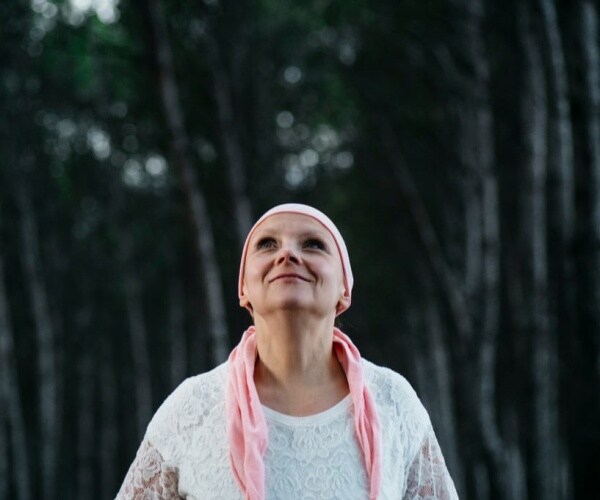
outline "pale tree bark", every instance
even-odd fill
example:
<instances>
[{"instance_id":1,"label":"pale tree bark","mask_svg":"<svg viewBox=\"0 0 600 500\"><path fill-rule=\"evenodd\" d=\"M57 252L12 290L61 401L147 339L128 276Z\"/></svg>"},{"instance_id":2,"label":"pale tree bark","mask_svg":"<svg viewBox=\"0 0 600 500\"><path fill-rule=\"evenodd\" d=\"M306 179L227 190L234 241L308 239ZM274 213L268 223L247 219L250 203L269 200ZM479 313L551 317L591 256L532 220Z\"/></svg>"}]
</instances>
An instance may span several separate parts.
<instances>
[{"instance_id":1,"label":"pale tree bark","mask_svg":"<svg viewBox=\"0 0 600 500\"><path fill-rule=\"evenodd\" d=\"M551 131L552 143L556 148L556 156L552 155L549 165L553 170L553 174L557 183L557 197L560 210L557 222L563 246L571 242L575 216L574 207L573 138L571 121L567 72L559 25L556 10L556 0L539 0L547 46L550 72L550 82L553 93L549 102L553 105L553 121Z\"/></svg>"},{"instance_id":2,"label":"pale tree bark","mask_svg":"<svg viewBox=\"0 0 600 500\"><path fill-rule=\"evenodd\" d=\"M480 318L481 330L478 352L478 420L484 447L488 454L498 481L501 498L508 498L509 489L504 452L505 446L499 431L496 417L495 392L495 373L498 327L499 323L499 281L500 277L498 191L493 162L494 149L493 132L493 120L489 96L489 70L483 37L484 3L480 0L468 0L463 3L462 35L467 61L473 72L465 89L464 106L462 113L464 117L460 133L461 156L468 175L473 175L474 185L467 190L465 202L467 218L466 237L466 248L476 247L466 253L480 256L475 261L478 269L468 270L471 263L467 262L466 276L470 278L482 301L482 309ZM476 281L472 277L478 275L480 266L480 279Z\"/></svg>"},{"instance_id":3,"label":"pale tree bark","mask_svg":"<svg viewBox=\"0 0 600 500\"><path fill-rule=\"evenodd\" d=\"M556 347L551 330L548 292L549 288L547 238L548 225L546 208L547 204L548 118L546 85L540 49L529 22L529 13L523 6L519 13L519 29L524 52L527 72L521 107L526 139L527 153L526 166L528 180L526 194L527 225L524 232L530 235L528 258L531 274L531 292L529 306L532 337L532 361L533 425L534 480L536 487L536 495L545 498L554 498L556 491L555 481L558 472L556 459L557 419L556 392L557 388L555 354Z\"/></svg>"},{"instance_id":4,"label":"pale tree bark","mask_svg":"<svg viewBox=\"0 0 600 500\"><path fill-rule=\"evenodd\" d=\"M213 352L213 362L217 364L223 362L228 356L228 347L226 313L220 271L217 261L213 231L210 222L205 196L199 186L193 163L189 137L184 122L184 117L179 98L179 92L174 67L172 51L167 28L160 0L147 0L146 4L149 16L157 64L159 69L159 84L163 110L171 137L172 146L179 169L180 180L190 212L198 262L201 272L200 281L204 288Z\"/></svg>"},{"instance_id":5,"label":"pale tree bark","mask_svg":"<svg viewBox=\"0 0 600 500\"><path fill-rule=\"evenodd\" d=\"M474 110L466 107L466 103L462 102L457 105L456 118L459 122L458 147L458 155L464 170L462 181L464 212L464 226L465 230L464 243L464 281L466 300L470 301L479 295L481 287L481 278L483 271L483 231L481 201L479 162L478 154L479 150L472 142L477 133L478 123L474 116ZM470 87L472 83L462 78L457 80L463 82L463 87Z\"/></svg>"},{"instance_id":6,"label":"pale tree bark","mask_svg":"<svg viewBox=\"0 0 600 500\"><path fill-rule=\"evenodd\" d=\"M14 335L12 328L8 299L5 286L3 251L4 241L0 241L0 405L2 406L0 422L0 439L3 445L0 451L0 460L4 461L5 471L0 471L2 486L7 492L3 495L0 490L0 498L8 498L8 477L9 458L8 451L10 442L13 461L12 468L16 492L18 500L27 500L32 498L31 491L30 471L26 433L18 382L18 376L15 356Z\"/></svg>"},{"instance_id":7,"label":"pale tree bark","mask_svg":"<svg viewBox=\"0 0 600 500\"><path fill-rule=\"evenodd\" d=\"M412 367L414 371L416 388L433 421L434 417L439 414L439 408L438 403L434 395L435 391L432 379L429 375L428 362L426 354L427 348L427 344L421 334L423 329L422 315L417 312L416 308L408 305L405 300L403 309L405 310L404 317L409 332L419 332L408 336L408 348L412 354L411 357Z\"/></svg>"},{"instance_id":8,"label":"pale tree bark","mask_svg":"<svg viewBox=\"0 0 600 500\"><path fill-rule=\"evenodd\" d=\"M185 377L187 370L187 350L186 334L184 326L185 318L184 308L185 300L181 280L176 272L172 272L169 281L169 331L171 362L171 386L176 387Z\"/></svg>"},{"instance_id":9,"label":"pale tree bark","mask_svg":"<svg viewBox=\"0 0 600 500\"><path fill-rule=\"evenodd\" d=\"M474 257L472 261L468 261L465 274L469 288L470 296L479 295L482 307L480 312L471 308L472 321L480 326L480 338L475 340L478 354L478 419L483 445L492 466L499 497L505 499L524 498L526 491L523 464L517 442L508 440L502 436L497 418L496 395L496 374L498 339L500 320L500 298L501 262L499 188L494 162L495 149L493 127L493 116L489 92L490 72L485 46L484 36L485 2L481 0L467 0L457 3L463 10L462 32L465 56L472 73L464 89L464 102L462 126L459 131L461 152L467 175L472 175L474 184L466 189L465 208L467 222L465 247L467 255Z\"/></svg>"},{"instance_id":10,"label":"pale tree bark","mask_svg":"<svg viewBox=\"0 0 600 500\"><path fill-rule=\"evenodd\" d=\"M251 205L247 193L247 186L246 175L247 169L242 146L238 131L239 118L236 122L232 94L232 85L227 73L218 42L211 30L207 28L204 37L207 59L213 80L213 92L217 106L217 110L227 169L227 178L233 201L238 242L240 250L252 225Z\"/></svg>"},{"instance_id":11,"label":"pale tree bark","mask_svg":"<svg viewBox=\"0 0 600 500\"><path fill-rule=\"evenodd\" d=\"M9 498L9 484L8 477L9 472L8 457L8 423L4 413L0 413L0 499ZM4 368L0 363L0 384L4 384ZM7 406L4 396L0 389L0 404Z\"/></svg>"},{"instance_id":12,"label":"pale tree bark","mask_svg":"<svg viewBox=\"0 0 600 500\"><path fill-rule=\"evenodd\" d=\"M19 185L16 192L21 218L21 238L25 276L31 303L33 317L37 339L38 401L40 444L41 498L54 498L56 490L58 451L58 419L57 410L58 376L56 369L55 335L49 311L48 299L43 277L36 217L29 194L24 185Z\"/></svg>"},{"instance_id":13,"label":"pale tree bark","mask_svg":"<svg viewBox=\"0 0 600 500\"><path fill-rule=\"evenodd\" d=\"M117 476L118 451L117 447L119 436L117 420L117 405L116 396L119 389L114 364L115 356L112 347L110 335L106 333L100 341L99 355L99 365L98 371L100 380L99 384L100 394L100 417L99 464L99 486L100 498L106 499L114 497L117 491L119 478Z\"/></svg>"},{"instance_id":14,"label":"pale tree bark","mask_svg":"<svg viewBox=\"0 0 600 500\"><path fill-rule=\"evenodd\" d=\"M568 337L575 334L573 261L570 252L575 224L573 140L566 64L556 10L556 0L540 0L548 63L551 113L549 153L548 160L548 196L546 209L548 213L548 240L555 242L548 250L548 276L547 280L549 307L553 313L548 315L547 334L540 338L539 354L539 368L545 370L537 377L545 377L546 369L555 374L558 369L558 334ZM541 500L565 498L568 478L563 477L565 471L563 445L560 435L559 418L558 379L552 377L540 381L540 407L536 412L536 425L539 436L537 440L539 460L535 469L536 482Z\"/></svg>"},{"instance_id":15,"label":"pale tree bark","mask_svg":"<svg viewBox=\"0 0 600 500\"><path fill-rule=\"evenodd\" d=\"M454 378L450 365L450 354L445 335L445 329L440 317L440 311L434 288L428 278L420 281L424 292L423 304L418 309L413 306L406 307L406 318L410 332L412 332L410 349L413 354L414 365L418 383L420 397L424 402L429 414L459 496L466 494L464 483L464 470L459 457L457 431L455 416L455 405L453 393ZM420 275L428 276L425 269Z\"/></svg>"},{"instance_id":16,"label":"pale tree bark","mask_svg":"<svg viewBox=\"0 0 600 500\"><path fill-rule=\"evenodd\" d=\"M456 435L455 408L453 393L453 376L450 366L450 354L444 335L444 331L440 317L440 313L431 290L427 293L429 295L424 313L426 322L425 326L427 333L429 360L429 374L433 375L438 412L435 430L444 451L444 456L459 494L465 492L464 483L464 473L458 450L458 440Z\"/></svg>"},{"instance_id":17,"label":"pale tree bark","mask_svg":"<svg viewBox=\"0 0 600 500\"><path fill-rule=\"evenodd\" d=\"M121 228L117 231L119 235L119 250L127 316L131 350L133 361L133 367L135 386L134 392L135 396L136 427L138 438L141 439L152 416L153 409L152 402L151 371L147 329L144 314L142 296L142 286L138 277L132 261L133 245L132 238L128 231Z\"/></svg>"},{"instance_id":18,"label":"pale tree bark","mask_svg":"<svg viewBox=\"0 0 600 500\"><path fill-rule=\"evenodd\" d=\"M586 146L589 157L588 177L589 181L588 186L591 197L590 202L591 214L585 231L592 243L592 253L589 258L590 286L585 297L581 298L586 302L586 313L588 317L588 325L600 325L600 30L597 5L589 0L584 0L581 4L581 27L580 32L585 71L586 123ZM596 358L597 380L600 381L600 333L596 332Z\"/></svg>"}]
</instances>

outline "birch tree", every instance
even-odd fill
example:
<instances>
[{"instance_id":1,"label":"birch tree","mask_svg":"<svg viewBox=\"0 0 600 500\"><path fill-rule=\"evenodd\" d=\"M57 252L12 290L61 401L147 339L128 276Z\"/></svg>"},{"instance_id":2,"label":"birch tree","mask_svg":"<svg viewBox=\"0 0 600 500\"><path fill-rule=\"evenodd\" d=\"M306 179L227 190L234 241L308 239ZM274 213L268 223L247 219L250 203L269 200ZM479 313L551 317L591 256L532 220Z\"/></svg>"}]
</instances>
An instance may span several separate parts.
<instances>
[{"instance_id":1,"label":"birch tree","mask_svg":"<svg viewBox=\"0 0 600 500\"><path fill-rule=\"evenodd\" d=\"M435 299L434 290L428 290L428 297L424 311L427 340L427 351L430 355L428 361L429 371L432 371L435 387L435 398L438 402L438 414L436 431L439 435L440 443L443 443L444 455L458 491L465 491L464 478L464 470L459 455L457 428L454 416L456 411L456 406L453 395L454 378L452 372L450 362L450 355L444 330L440 316L440 311Z\"/></svg>"},{"instance_id":2,"label":"birch tree","mask_svg":"<svg viewBox=\"0 0 600 500\"><path fill-rule=\"evenodd\" d=\"M537 286L548 288L551 307L554 313L546 316L549 323L539 325L539 342L534 353L534 360L538 373L534 374L536 449L535 483L539 489L539 499L546 500L563 498L565 485L562 444L559 429L558 371L558 333L571 336L574 331L573 265L570 250L572 244L575 219L574 186L573 142L567 73L555 0L540 0L541 15L548 62L551 115L548 173L549 187L547 204L549 236L556 242L548 253L548 269L542 272L550 274L547 278L541 276L542 270L537 270L537 278L544 281Z\"/></svg>"},{"instance_id":3,"label":"birch tree","mask_svg":"<svg viewBox=\"0 0 600 500\"><path fill-rule=\"evenodd\" d=\"M93 462L94 452L94 432L96 425L94 402L95 376L95 365L92 350L94 345L91 341L92 312L88 297L84 293L84 300L88 301L79 312L76 318L76 325L79 333L80 345L77 370L78 382L77 456L77 484L76 489L78 498L88 497L94 489L94 466Z\"/></svg>"},{"instance_id":4,"label":"birch tree","mask_svg":"<svg viewBox=\"0 0 600 500\"><path fill-rule=\"evenodd\" d=\"M526 136L527 154L528 190L526 196L527 229L523 232L530 235L528 262L531 270L531 297L529 304L531 330L533 334L532 345L533 359L531 373L534 386L534 411L533 422L535 463L535 483L538 488L553 481L546 474L546 470L553 470L556 475L556 463L551 463L554 457L554 448L553 425L556 418L556 409L553 397L556 393L555 365L553 361L555 346L552 340L548 294L548 265L546 199L548 146L547 142L548 124L546 85L540 48L529 22L529 14L526 7L521 7L519 14L519 25L526 64L526 78L521 107ZM548 488L544 495L551 495L554 488Z\"/></svg>"},{"instance_id":5,"label":"birch tree","mask_svg":"<svg viewBox=\"0 0 600 500\"><path fill-rule=\"evenodd\" d=\"M0 422L0 439L3 445L0 449L0 459L4 464L4 470L0 472L4 476L0 480L3 484L4 493L0 491L0 498L8 498L9 478L8 474L9 464L9 443L12 450L13 463L11 468L14 473L14 482L18 500L28 500L32 498L26 427L22 409L22 403L19 390L14 337L5 283L4 268L4 252L5 242L3 237L0 241L0 403L2 407Z\"/></svg>"},{"instance_id":6,"label":"birch tree","mask_svg":"<svg viewBox=\"0 0 600 500\"><path fill-rule=\"evenodd\" d=\"M176 77L172 51L162 6L160 0L147 0L145 4L149 18L153 45L152 50L155 55L159 73L159 86L163 111L171 138L171 144L177 165L181 184L189 210L193 231L198 262L201 273L200 280L204 289L207 313L209 317L209 330L211 335L214 365L223 362L228 356L228 347L226 313L220 271L216 256L214 236L204 193L199 185L192 158L189 135L185 126L183 111L180 103L178 83Z\"/></svg>"},{"instance_id":7,"label":"birch tree","mask_svg":"<svg viewBox=\"0 0 600 500\"><path fill-rule=\"evenodd\" d=\"M439 236L430 217L429 212L417 188L412 175L408 168L386 117L380 112L374 111L373 117L378 127L391 167L396 186L404 199L421 245L425 250L425 257L429 271L434 277L433 281L440 289L450 311L459 343L464 347L472 336L471 318L458 277L451 269L444 254ZM453 472L456 476L456 483L459 493L464 486L462 470L458 458L455 437L456 425L451 416L455 408L446 364L449 356L441 330L441 325L436 320L439 314L433 299L433 290L428 290L427 295L428 310L425 314L429 319L421 323L413 316L417 313L411 311L413 325L420 324L415 330L426 329L429 340L423 350L430 352L429 356L420 353L417 362L417 373L424 372L423 363L427 362L429 369L433 369L435 379L426 381L424 375L420 376L421 384L433 398L439 399L439 413L444 416L442 431L449 450L449 459L454 465ZM466 359L466 353L461 350L461 356Z\"/></svg>"},{"instance_id":8,"label":"birch tree","mask_svg":"<svg viewBox=\"0 0 600 500\"><path fill-rule=\"evenodd\" d=\"M455 3L461 15L460 24L463 54L472 72L465 78L456 78L463 83L461 103L458 109L460 126L458 133L459 153L467 178L464 194L465 217L465 282L468 296L474 299L471 306L471 321L481 327L477 337L473 331L472 341L478 354L477 383L478 402L476 408L483 446L489 458L498 487L499 498L523 498L525 493L524 474L517 443L508 441L502 435L498 421L496 386L497 345L500 321L500 286L501 282L499 189L495 163L494 121L489 88L491 78L484 38L484 25L486 3L482 0L468 0ZM480 491L477 496L484 495L487 489L481 470L475 483ZM479 302L481 310L474 306Z\"/></svg>"},{"instance_id":9,"label":"birch tree","mask_svg":"<svg viewBox=\"0 0 600 500\"><path fill-rule=\"evenodd\" d=\"M100 341L99 352L99 366L98 370L100 382L100 427L99 432L100 436L99 445L99 486L100 498L112 498L117 492L118 482L116 465L118 457L118 443L122 434L119 430L119 425L117 419L117 395L119 389L115 373L116 368L114 362L115 356L110 335L104 335Z\"/></svg>"},{"instance_id":10,"label":"birch tree","mask_svg":"<svg viewBox=\"0 0 600 500\"><path fill-rule=\"evenodd\" d=\"M247 192L247 167L239 133L239 120L235 118L240 114L234 112L234 106L232 96L232 84L225 67L219 44L212 30L208 27L204 33L204 44L207 60L213 78L213 93L217 107L217 112L227 167L227 179L232 197L237 238L240 249L242 248L248 233L252 225L252 214L250 201ZM237 45L238 51L241 46Z\"/></svg>"},{"instance_id":11,"label":"birch tree","mask_svg":"<svg viewBox=\"0 0 600 500\"><path fill-rule=\"evenodd\" d=\"M58 389L58 375L56 369L55 334L50 315L48 298L43 276L38 235L38 226L30 194L24 185L25 179L17 187L16 195L21 217L21 241L23 256L24 273L27 284L37 339L38 395L38 420L40 439L41 497L51 499L55 497L57 484L58 430L57 399Z\"/></svg>"},{"instance_id":12,"label":"birch tree","mask_svg":"<svg viewBox=\"0 0 600 500\"><path fill-rule=\"evenodd\" d=\"M8 454L9 450L8 445L8 439L9 435L7 419L5 418L4 414L0 414L0 498L8 498L9 492L9 488L8 473L9 469L8 460ZM0 364L0 383L3 383L4 379L4 367ZM0 393L0 402L6 405L4 395Z\"/></svg>"},{"instance_id":13,"label":"birch tree","mask_svg":"<svg viewBox=\"0 0 600 500\"><path fill-rule=\"evenodd\" d=\"M172 387L176 387L184 378L186 374L188 348L187 347L185 327L184 328L185 314L184 307L185 299L181 280L176 272L171 272L169 283L169 326L168 330L171 353L171 371L170 369L171 378L170 382Z\"/></svg>"},{"instance_id":14,"label":"birch tree","mask_svg":"<svg viewBox=\"0 0 600 500\"><path fill-rule=\"evenodd\" d=\"M142 285L132 262L133 250L133 239L129 231L119 228L117 232L119 236L119 249L124 293L128 324L131 350L133 361L135 405L138 438L141 439L152 416L153 411L151 377L151 367L148 335L143 307L142 292Z\"/></svg>"},{"instance_id":15,"label":"birch tree","mask_svg":"<svg viewBox=\"0 0 600 500\"><path fill-rule=\"evenodd\" d=\"M556 221L558 235L561 239L563 247L571 242L575 214L574 207L573 135L572 130L567 71L556 9L556 0L539 0L548 55L548 61L550 78L549 82L552 93L550 101L552 105L552 123L550 131L552 139L552 143L556 148L556 155L551 155L549 165L552 175L556 181L556 197L558 201L559 216Z\"/></svg>"},{"instance_id":16,"label":"birch tree","mask_svg":"<svg viewBox=\"0 0 600 500\"><path fill-rule=\"evenodd\" d=\"M588 325L600 325L600 47L600 30L597 5L588 0L584 0L581 4L580 11L580 33L585 72L584 76L586 123L586 145L589 161L586 178L590 196L590 215L585 218L589 221L586 231L591 241L593 250L588 263L590 286L582 300L586 303L586 310L588 317ZM600 381L600 334L596 332L596 360L597 380Z\"/></svg>"}]
</instances>

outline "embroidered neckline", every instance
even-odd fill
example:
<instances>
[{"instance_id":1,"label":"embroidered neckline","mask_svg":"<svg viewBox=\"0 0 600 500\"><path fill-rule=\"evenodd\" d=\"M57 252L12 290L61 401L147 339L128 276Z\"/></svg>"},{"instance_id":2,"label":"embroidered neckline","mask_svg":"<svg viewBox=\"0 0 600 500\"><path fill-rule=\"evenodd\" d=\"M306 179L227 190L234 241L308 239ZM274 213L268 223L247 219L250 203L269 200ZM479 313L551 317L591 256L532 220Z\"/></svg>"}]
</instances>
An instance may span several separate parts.
<instances>
[{"instance_id":1,"label":"embroidered neckline","mask_svg":"<svg viewBox=\"0 0 600 500\"><path fill-rule=\"evenodd\" d=\"M341 415L348 412L352 405L352 401L351 394L348 394L340 401L328 409L311 415L303 416L294 416L285 414L274 410L264 405L261 405L266 419L268 421L292 427L320 425L325 424L335 419Z\"/></svg>"}]
</instances>

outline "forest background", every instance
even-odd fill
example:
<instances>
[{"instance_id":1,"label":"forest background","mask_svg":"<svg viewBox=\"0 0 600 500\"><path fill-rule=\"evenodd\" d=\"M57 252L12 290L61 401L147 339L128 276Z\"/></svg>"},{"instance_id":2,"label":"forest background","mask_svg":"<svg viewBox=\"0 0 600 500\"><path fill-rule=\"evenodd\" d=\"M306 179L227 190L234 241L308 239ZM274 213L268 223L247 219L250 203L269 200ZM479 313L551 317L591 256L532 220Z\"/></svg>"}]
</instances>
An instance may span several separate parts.
<instances>
[{"instance_id":1,"label":"forest background","mask_svg":"<svg viewBox=\"0 0 600 500\"><path fill-rule=\"evenodd\" d=\"M346 237L356 278L352 308L342 317L343 326L367 358L403 373L417 390L429 412L461 499L587 499L597 495L600 458L600 5L593 1L515 0L253 0L138 1L100 0L3 0L0 11L0 499L109 499L115 495L155 408L187 376L207 370L224 360L250 320L237 304L236 281L242 241L253 220L275 203L295 201L316 205L332 217Z\"/></svg>"}]
</instances>

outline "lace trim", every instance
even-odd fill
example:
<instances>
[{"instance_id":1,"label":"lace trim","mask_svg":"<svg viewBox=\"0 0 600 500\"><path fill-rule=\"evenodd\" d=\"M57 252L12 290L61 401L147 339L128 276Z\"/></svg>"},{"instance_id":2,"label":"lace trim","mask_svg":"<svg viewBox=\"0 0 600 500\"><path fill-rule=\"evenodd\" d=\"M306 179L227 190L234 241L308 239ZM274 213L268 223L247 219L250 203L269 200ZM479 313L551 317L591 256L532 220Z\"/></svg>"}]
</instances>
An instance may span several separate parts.
<instances>
[{"instance_id":1,"label":"lace trim","mask_svg":"<svg viewBox=\"0 0 600 500\"><path fill-rule=\"evenodd\" d=\"M178 475L177 470L167 466L161 454L148 441L144 440L138 451L115 500L179 500L178 485Z\"/></svg>"},{"instance_id":2,"label":"lace trim","mask_svg":"<svg viewBox=\"0 0 600 500\"><path fill-rule=\"evenodd\" d=\"M404 499L433 500L458 500L458 496L453 482L448 471L440 448L432 428L430 428L426 434L419 450L408 471L407 484L407 489Z\"/></svg>"}]
</instances>

